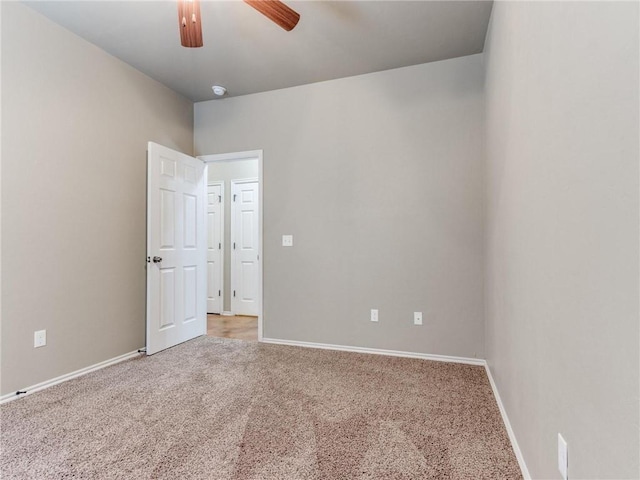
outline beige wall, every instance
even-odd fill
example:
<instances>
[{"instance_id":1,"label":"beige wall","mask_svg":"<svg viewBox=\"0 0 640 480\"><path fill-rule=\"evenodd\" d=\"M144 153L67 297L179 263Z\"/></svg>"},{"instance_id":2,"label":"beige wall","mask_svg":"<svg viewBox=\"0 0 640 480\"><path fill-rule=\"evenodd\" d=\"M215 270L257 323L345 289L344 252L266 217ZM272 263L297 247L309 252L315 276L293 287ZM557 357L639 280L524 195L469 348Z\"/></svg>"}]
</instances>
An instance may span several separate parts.
<instances>
[{"instance_id":1,"label":"beige wall","mask_svg":"<svg viewBox=\"0 0 640 480\"><path fill-rule=\"evenodd\" d=\"M483 102L481 57L479 55L246 96L195 104L195 142L197 155L263 149L264 239L264 335L272 338L483 358L482 192ZM281 234L294 234L294 248L281 247ZM413 326L413 311L424 311L424 327ZM369 322L370 308L380 309L380 323Z\"/></svg>"},{"instance_id":2,"label":"beige wall","mask_svg":"<svg viewBox=\"0 0 640 480\"><path fill-rule=\"evenodd\" d=\"M560 478L557 468L557 435L560 431L569 444L569 478L618 479L639 477L639 268L639 131L638 108L639 68L638 3L582 2L495 2L486 46L487 164L486 239L487 248L486 313L487 358L532 477L549 479Z\"/></svg>"},{"instance_id":3,"label":"beige wall","mask_svg":"<svg viewBox=\"0 0 640 480\"><path fill-rule=\"evenodd\" d=\"M192 154L192 103L19 3L2 2L2 312L2 394L10 392L134 350L145 344L145 234L146 144L150 140ZM43 348L33 349L33 332L46 328L48 345Z\"/></svg>"},{"instance_id":4,"label":"beige wall","mask_svg":"<svg viewBox=\"0 0 640 480\"><path fill-rule=\"evenodd\" d=\"M231 255L232 251L230 237L231 239L231 180L258 178L259 174L258 159L245 159L247 160L223 161L217 161L208 163L208 179L209 183L219 181L224 182L224 194L225 198L224 203L224 243L225 247L224 252L224 297L223 302L225 311L231 311Z\"/></svg>"}]
</instances>

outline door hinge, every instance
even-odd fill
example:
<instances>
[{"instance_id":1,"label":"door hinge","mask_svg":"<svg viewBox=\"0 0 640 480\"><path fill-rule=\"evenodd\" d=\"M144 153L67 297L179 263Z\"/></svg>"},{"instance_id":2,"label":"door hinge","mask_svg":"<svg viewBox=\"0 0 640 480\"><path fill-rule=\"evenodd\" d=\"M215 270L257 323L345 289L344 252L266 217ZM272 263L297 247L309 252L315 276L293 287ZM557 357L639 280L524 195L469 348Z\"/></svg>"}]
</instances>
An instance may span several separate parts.
<instances>
[{"instance_id":1,"label":"door hinge","mask_svg":"<svg viewBox=\"0 0 640 480\"><path fill-rule=\"evenodd\" d=\"M236 297L236 291L234 289L233 293L233 296Z\"/></svg>"},{"instance_id":2,"label":"door hinge","mask_svg":"<svg viewBox=\"0 0 640 480\"><path fill-rule=\"evenodd\" d=\"M233 197L233 202L237 201L236 200L237 194L234 194Z\"/></svg>"},{"instance_id":3,"label":"door hinge","mask_svg":"<svg viewBox=\"0 0 640 480\"><path fill-rule=\"evenodd\" d=\"M219 203L221 203L221 197L222 196L218 195Z\"/></svg>"},{"instance_id":4,"label":"door hinge","mask_svg":"<svg viewBox=\"0 0 640 480\"><path fill-rule=\"evenodd\" d=\"M218 295L219 296L221 296L221 290L219 290Z\"/></svg>"},{"instance_id":5,"label":"door hinge","mask_svg":"<svg viewBox=\"0 0 640 480\"><path fill-rule=\"evenodd\" d=\"M219 243L219 251L221 248L221 243Z\"/></svg>"},{"instance_id":6,"label":"door hinge","mask_svg":"<svg viewBox=\"0 0 640 480\"><path fill-rule=\"evenodd\" d=\"M234 251L236 248L236 244L234 241L233 246Z\"/></svg>"}]
</instances>

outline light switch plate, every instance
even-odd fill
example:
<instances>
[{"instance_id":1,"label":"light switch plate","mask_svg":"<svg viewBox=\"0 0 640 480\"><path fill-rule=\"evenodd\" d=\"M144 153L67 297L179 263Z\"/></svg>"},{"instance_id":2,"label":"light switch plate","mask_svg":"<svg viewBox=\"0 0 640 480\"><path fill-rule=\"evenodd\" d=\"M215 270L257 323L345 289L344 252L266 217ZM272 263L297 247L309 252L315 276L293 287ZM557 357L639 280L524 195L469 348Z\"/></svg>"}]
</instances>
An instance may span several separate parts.
<instances>
[{"instance_id":1,"label":"light switch plate","mask_svg":"<svg viewBox=\"0 0 640 480\"><path fill-rule=\"evenodd\" d=\"M293 245L293 235L283 235L282 238L282 246L288 247L292 247Z\"/></svg>"}]
</instances>

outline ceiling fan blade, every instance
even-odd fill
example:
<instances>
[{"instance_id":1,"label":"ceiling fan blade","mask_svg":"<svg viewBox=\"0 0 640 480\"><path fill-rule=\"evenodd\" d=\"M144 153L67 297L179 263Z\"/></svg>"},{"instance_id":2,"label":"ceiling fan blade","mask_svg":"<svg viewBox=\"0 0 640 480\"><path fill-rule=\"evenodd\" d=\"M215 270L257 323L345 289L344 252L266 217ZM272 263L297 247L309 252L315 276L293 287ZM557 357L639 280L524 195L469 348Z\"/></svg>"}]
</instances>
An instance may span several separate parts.
<instances>
[{"instance_id":1,"label":"ceiling fan blade","mask_svg":"<svg viewBox=\"0 0 640 480\"><path fill-rule=\"evenodd\" d=\"M181 42L182 46L193 48L203 46L202 29L199 0L178 0L178 11L180 34Z\"/></svg>"},{"instance_id":2,"label":"ceiling fan blade","mask_svg":"<svg viewBox=\"0 0 640 480\"><path fill-rule=\"evenodd\" d=\"M243 0L248 4L267 17L287 31L291 31L297 24L300 18L299 14L279 0Z\"/></svg>"}]
</instances>

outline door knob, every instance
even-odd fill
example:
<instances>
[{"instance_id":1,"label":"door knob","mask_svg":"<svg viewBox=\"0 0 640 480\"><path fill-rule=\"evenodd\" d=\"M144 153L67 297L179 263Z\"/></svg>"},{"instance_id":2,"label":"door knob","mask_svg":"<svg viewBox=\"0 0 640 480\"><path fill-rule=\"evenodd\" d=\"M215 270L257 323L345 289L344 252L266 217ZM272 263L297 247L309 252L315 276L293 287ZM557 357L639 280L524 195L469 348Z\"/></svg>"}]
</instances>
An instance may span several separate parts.
<instances>
[{"instance_id":1,"label":"door knob","mask_svg":"<svg viewBox=\"0 0 640 480\"><path fill-rule=\"evenodd\" d=\"M152 260L153 260L154 263L158 263L162 262L162 257L156 256L154 256Z\"/></svg>"}]
</instances>

